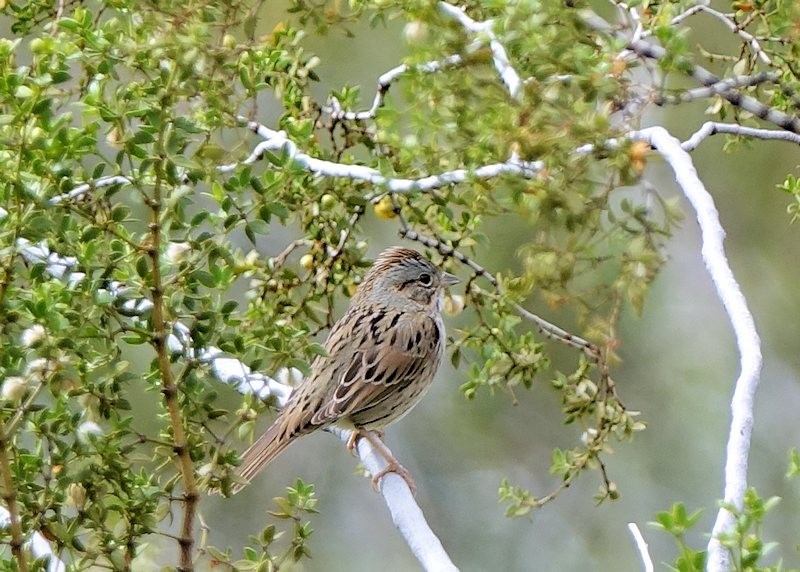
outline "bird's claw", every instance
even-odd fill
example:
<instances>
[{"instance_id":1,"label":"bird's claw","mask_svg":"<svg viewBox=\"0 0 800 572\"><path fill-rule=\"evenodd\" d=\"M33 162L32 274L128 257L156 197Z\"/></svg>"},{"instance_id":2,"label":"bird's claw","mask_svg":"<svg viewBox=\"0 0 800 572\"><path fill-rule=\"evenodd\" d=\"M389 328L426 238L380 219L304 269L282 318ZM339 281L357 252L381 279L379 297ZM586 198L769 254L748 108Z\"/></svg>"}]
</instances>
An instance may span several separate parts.
<instances>
[{"instance_id":1,"label":"bird's claw","mask_svg":"<svg viewBox=\"0 0 800 572\"><path fill-rule=\"evenodd\" d=\"M397 461L390 461L387 466L373 475L372 480L372 485L375 491L379 493L379 483L384 476L389 473L394 473L403 478L411 491L412 495L416 496L416 486L410 472Z\"/></svg>"}]
</instances>

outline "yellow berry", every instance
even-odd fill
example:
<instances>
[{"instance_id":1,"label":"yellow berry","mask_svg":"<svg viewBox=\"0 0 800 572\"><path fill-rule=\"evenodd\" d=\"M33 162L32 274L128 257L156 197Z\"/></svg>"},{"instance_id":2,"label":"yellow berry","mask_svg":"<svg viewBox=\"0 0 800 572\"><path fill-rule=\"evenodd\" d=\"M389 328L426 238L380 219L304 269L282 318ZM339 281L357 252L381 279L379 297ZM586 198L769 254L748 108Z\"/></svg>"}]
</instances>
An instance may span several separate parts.
<instances>
[{"instance_id":1,"label":"yellow berry","mask_svg":"<svg viewBox=\"0 0 800 572\"><path fill-rule=\"evenodd\" d=\"M646 166L646 160L651 148L647 142L643 141L636 141L630 146L629 155L632 168L637 174L641 174L644 170Z\"/></svg>"},{"instance_id":2,"label":"yellow berry","mask_svg":"<svg viewBox=\"0 0 800 572\"><path fill-rule=\"evenodd\" d=\"M320 204L321 208L327 210L331 209L336 206L337 201L335 196L327 193L322 195L320 199Z\"/></svg>"},{"instance_id":3,"label":"yellow berry","mask_svg":"<svg viewBox=\"0 0 800 572\"><path fill-rule=\"evenodd\" d=\"M309 254L304 254L300 259L300 266L309 271L313 269L314 265L314 259L313 255Z\"/></svg>"},{"instance_id":4,"label":"yellow berry","mask_svg":"<svg viewBox=\"0 0 800 572\"><path fill-rule=\"evenodd\" d=\"M394 206L392 198L390 195L385 195L379 202L375 203L373 207L375 213L380 219L389 220L397 216Z\"/></svg>"},{"instance_id":5,"label":"yellow berry","mask_svg":"<svg viewBox=\"0 0 800 572\"><path fill-rule=\"evenodd\" d=\"M229 34L225 34L222 39L222 43L225 48L232 49L237 46L237 40L233 35Z\"/></svg>"}]
</instances>

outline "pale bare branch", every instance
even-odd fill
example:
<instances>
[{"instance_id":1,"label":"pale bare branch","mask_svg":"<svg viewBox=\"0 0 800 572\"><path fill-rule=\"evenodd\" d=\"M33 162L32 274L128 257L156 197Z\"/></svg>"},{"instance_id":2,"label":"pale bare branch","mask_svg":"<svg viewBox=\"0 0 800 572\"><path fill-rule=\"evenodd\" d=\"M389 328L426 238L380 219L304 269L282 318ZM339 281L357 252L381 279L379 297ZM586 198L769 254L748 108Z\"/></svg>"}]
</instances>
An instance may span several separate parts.
<instances>
[{"instance_id":1,"label":"pale bare branch","mask_svg":"<svg viewBox=\"0 0 800 572\"><path fill-rule=\"evenodd\" d=\"M760 340L749 308L727 260L723 243L725 234L714 201L699 178L691 159L678 140L662 127L652 127L630 134L631 138L646 141L660 153L672 168L679 187L694 208L702 237L701 251L706 267L732 325L740 358L740 373L735 385L731 408L732 417L728 439L724 475L724 503L741 510L747 485L748 460L753 423L753 401L760 377L762 361ZM720 536L731 531L736 517L725 507L719 509L708 547L707 572L725 572L730 565L730 552L719 541Z\"/></svg>"},{"instance_id":2,"label":"pale bare branch","mask_svg":"<svg viewBox=\"0 0 800 572\"><path fill-rule=\"evenodd\" d=\"M786 131L752 128L743 126L736 124L730 124L715 122L705 122L703 126L688 139L680 145L686 151L692 151L698 147L700 143L710 136L721 133L768 140L780 140L800 144L800 135L792 132Z\"/></svg>"},{"instance_id":3,"label":"pale bare branch","mask_svg":"<svg viewBox=\"0 0 800 572\"><path fill-rule=\"evenodd\" d=\"M474 179L490 179L505 175L514 175L532 178L543 168L542 161L530 162L522 161L513 153L507 161L480 166L473 169L458 169L416 179L385 176L377 169L361 165L340 163L319 159L301 151L295 142L289 139L284 131L275 131L259 123L240 118L253 131L264 139L241 164L251 164L263 157L264 153L268 151L284 153L289 161L313 174L335 178L344 178L368 183L381 187L384 192L401 193L426 192ZM381 197L382 191L368 196L369 201Z\"/></svg>"},{"instance_id":4,"label":"pale bare branch","mask_svg":"<svg viewBox=\"0 0 800 572\"><path fill-rule=\"evenodd\" d=\"M644 570L646 572L654 572L654 566L649 553L649 548L639 528L636 523L630 522L627 526L634 539L638 551L643 564Z\"/></svg>"}]
</instances>

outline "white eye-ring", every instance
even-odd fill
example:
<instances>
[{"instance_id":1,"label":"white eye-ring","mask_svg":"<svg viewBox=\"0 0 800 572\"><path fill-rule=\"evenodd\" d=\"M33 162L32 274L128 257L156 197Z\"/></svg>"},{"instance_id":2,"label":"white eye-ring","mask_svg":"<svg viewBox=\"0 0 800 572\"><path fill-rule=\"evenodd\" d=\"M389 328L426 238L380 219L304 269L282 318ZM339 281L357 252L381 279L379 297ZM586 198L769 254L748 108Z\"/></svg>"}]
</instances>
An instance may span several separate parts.
<instances>
[{"instance_id":1,"label":"white eye-ring","mask_svg":"<svg viewBox=\"0 0 800 572\"><path fill-rule=\"evenodd\" d=\"M426 273L422 273L419 277L418 279L420 283L426 286L430 285L432 282L432 277L430 274Z\"/></svg>"}]
</instances>

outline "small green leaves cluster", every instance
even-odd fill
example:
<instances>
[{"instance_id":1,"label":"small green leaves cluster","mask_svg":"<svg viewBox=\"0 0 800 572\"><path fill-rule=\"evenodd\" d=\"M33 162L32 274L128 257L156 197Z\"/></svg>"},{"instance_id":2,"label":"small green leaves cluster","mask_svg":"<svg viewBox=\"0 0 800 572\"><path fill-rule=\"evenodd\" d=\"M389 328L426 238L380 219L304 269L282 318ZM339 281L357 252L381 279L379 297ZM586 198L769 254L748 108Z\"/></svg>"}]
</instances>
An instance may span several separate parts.
<instances>
[{"instance_id":1,"label":"small green leaves cluster","mask_svg":"<svg viewBox=\"0 0 800 572\"><path fill-rule=\"evenodd\" d=\"M781 565L773 566L764 566L761 561L778 544L763 542L763 525L768 512L780 502L780 497L761 498L753 487L746 490L741 511L732 505L723 504L722 506L734 514L736 521L733 530L719 537L721 544L730 550L733 558L734 569L743 572L762 570L771 572L784 569Z\"/></svg>"},{"instance_id":2,"label":"small green leaves cluster","mask_svg":"<svg viewBox=\"0 0 800 572\"><path fill-rule=\"evenodd\" d=\"M730 551L732 570L739 572L780 572L786 570L780 562L774 565L764 565L763 560L777 547L777 543L765 542L763 538L763 527L768 514L780 501L780 497L762 498L752 486L746 491L741 509L725 503L720 504L734 515L735 521L733 530L718 537L721 544ZM698 510L689 514L682 503L676 503L667 511L658 513L657 518L651 525L667 533L675 539L678 555L670 569L679 572L702 572L705 568L706 552L690 548L685 535L699 522L702 510Z\"/></svg>"},{"instance_id":3,"label":"small green leaves cluster","mask_svg":"<svg viewBox=\"0 0 800 572\"><path fill-rule=\"evenodd\" d=\"M463 356L470 356L472 363L466 371L467 379L461 386L461 390L468 399L475 399L480 389L511 391L515 386L531 387L537 375L549 367L550 362L541 343L536 341L533 334L521 327L522 319L509 308L507 299L473 288L469 301L469 313L475 316L470 325L458 331L458 337L454 340L451 357L451 361L455 367L460 367Z\"/></svg>"},{"instance_id":4,"label":"small green leaves cluster","mask_svg":"<svg viewBox=\"0 0 800 572\"><path fill-rule=\"evenodd\" d=\"M704 568L706 553L702 551L694 550L687 545L686 533L697 524L702 514L702 510L698 510L688 514L683 503L677 502L667 511L663 511L657 514L657 520L650 525L664 531L674 538L679 553L671 569L677 572L701 572Z\"/></svg>"},{"instance_id":5,"label":"small green leaves cluster","mask_svg":"<svg viewBox=\"0 0 800 572\"><path fill-rule=\"evenodd\" d=\"M791 222L796 222L800 217L800 179L799 179L793 175L788 175L783 183L779 185L779 189L792 196L793 201L786 207L787 213L790 217Z\"/></svg>"},{"instance_id":6,"label":"small green leaves cluster","mask_svg":"<svg viewBox=\"0 0 800 572\"><path fill-rule=\"evenodd\" d=\"M553 448L549 472L558 479L558 483L551 492L543 495L535 495L519 486L512 486L506 479L500 484L499 501L507 505L506 514L515 517L527 515L530 511L552 501L586 470L598 470L602 479L594 499L598 504L607 500L616 500L620 494L616 484L606 472L603 456L613 452L612 443L631 439L635 433L645 429L645 424L638 420L639 412L627 410L615 394L612 380L601 377L603 385L598 385L592 378L593 364L581 359L578 369L568 376L558 372L550 384L561 394L563 416L566 424L579 426L582 431L579 438L580 444L569 449Z\"/></svg>"},{"instance_id":7,"label":"small green leaves cluster","mask_svg":"<svg viewBox=\"0 0 800 572\"><path fill-rule=\"evenodd\" d=\"M287 487L287 496L274 498L275 510L269 511L269 515L278 520L284 520L293 524L290 535L280 531L275 524L268 524L258 536L252 537L251 545L245 548L243 558L234 560L230 551L223 551L213 547L206 547L204 550L212 566L228 565L235 570L245 572L274 572L303 559L311 557L308 543L313 531L306 517L317 513L316 507L317 501L313 485L305 483L298 479L293 486Z\"/></svg>"}]
</instances>

